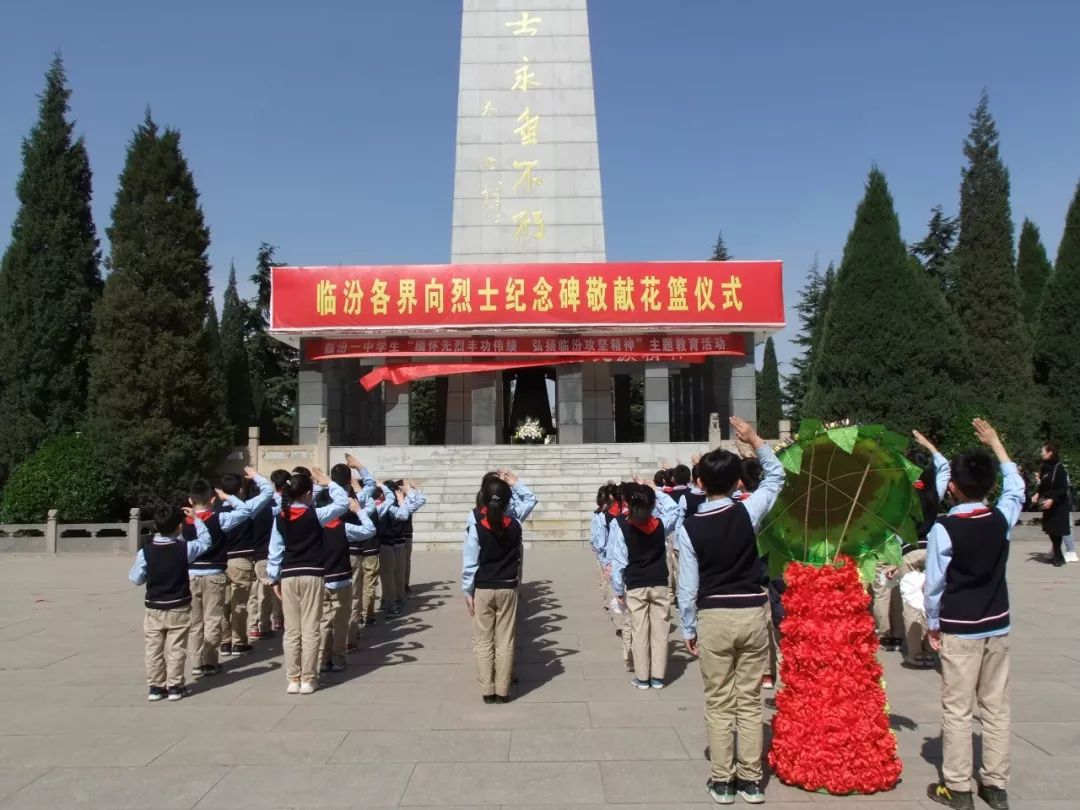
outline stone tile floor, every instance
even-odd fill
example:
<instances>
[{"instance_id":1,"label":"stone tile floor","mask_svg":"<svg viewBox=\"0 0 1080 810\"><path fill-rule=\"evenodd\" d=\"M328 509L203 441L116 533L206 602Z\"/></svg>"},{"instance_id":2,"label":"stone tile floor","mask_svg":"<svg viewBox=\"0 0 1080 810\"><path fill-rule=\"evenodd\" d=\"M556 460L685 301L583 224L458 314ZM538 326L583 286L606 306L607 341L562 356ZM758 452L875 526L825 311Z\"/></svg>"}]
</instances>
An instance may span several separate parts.
<instances>
[{"instance_id":1,"label":"stone tile floor","mask_svg":"<svg viewBox=\"0 0 1080 810\"><path fill-rule=\"evenodd\" d=\"M701 685L696 667L679 651L673 657L668 689L638 693L622 670L618 642L599 603L590 553L583 548L537 548L527 554L518 657L521 682L511 705L487 706L480 702L470 650L470 624L457 588L458 555L448 551L416 554L411 608L403 619L374 627L345 674L328 677L324 689L310 697L285 695L279 640L263 642L252 655L228 660L224 676L194 684L191 696L178 704L147 704L143 677L140 591L126 583L128 560L111 556L3 557L0 561L0 808L269 808L611 805L654 808L712 804L703 790L707 773ZM1080 565L1055 570L1041 562L1043 543L1018 540L1009 566L1015 616L1013 638L1013 808L1080 808L1071 779L1080 751L1080 630L1073 616L1080 592ZM848 808L922 807L940 757L937 673L902 669L899 654L885 654L889 697L905 771L901 786L886 795L844 798L808 794L773 781L767 787L768 806L792 808L826 804Z\"/></svg>"}]
</instances>

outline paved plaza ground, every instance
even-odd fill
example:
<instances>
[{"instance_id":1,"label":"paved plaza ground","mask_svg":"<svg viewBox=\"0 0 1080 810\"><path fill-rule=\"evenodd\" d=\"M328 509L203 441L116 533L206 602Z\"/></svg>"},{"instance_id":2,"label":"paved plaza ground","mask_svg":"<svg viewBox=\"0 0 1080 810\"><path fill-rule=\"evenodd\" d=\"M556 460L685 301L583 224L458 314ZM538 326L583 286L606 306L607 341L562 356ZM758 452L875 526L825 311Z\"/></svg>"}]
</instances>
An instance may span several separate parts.
<instances>
[{"instance_id":1,"label":"paved plaza ground","mask_svg":"<svg viewBox=\"0 0 1080 810\"><path fill-rule=\"evenodd\" d=\"M518 654L520 687L510 705L485 706L480 700L470 648L470 625L458 587L459 555L449 551L416 553L412 608L403 619L374 628L346 674L328 677L325 688L312 696L286 696L279 640L264 642L252 655L228 660L225 675L195 684L192 696L178 704L147 704L142 664L141 592L126 581L129 559L97 555L0 558L0 808L246 808L612 805L654 808L712 804L703 789L707 774L701 681L696 664L676 652L666 691L636 692L622 669L618 642L600 605L589 551L578 548L537 548L527 553ZM1080 745L1080 653L1075 608L1080 591L1080 565L1055 570L1041 561L1043 542L1017 541L1010 562L1013 611L1013 808L1080 808L1075 776ZM902 785L887 795L842 799L810 794L770 781L767 806L794 808L818 803L855 809L933 806L923 796L940 760L938 674L902 669L898 653L885 655L889 698L905 768Z\"/></svg>"}]
</instances>

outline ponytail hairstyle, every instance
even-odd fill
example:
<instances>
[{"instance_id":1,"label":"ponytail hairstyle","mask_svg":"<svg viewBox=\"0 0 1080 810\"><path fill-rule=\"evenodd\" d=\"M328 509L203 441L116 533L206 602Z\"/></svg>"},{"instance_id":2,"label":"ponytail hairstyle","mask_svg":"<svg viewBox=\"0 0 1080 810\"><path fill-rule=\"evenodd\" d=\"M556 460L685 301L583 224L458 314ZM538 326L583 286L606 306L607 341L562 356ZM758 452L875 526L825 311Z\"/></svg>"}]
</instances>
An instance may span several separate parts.
<instances>
[{"instance_id":1,"label":"ponytail hairstyle","mask_svg":"<svg viewBox=\"0 0 1080 810\"><path fill-rule=\"evenodd\" d=\"M612 506L621 505L621 498L619 485L614 483L610 483L605 487L606 491L606 499L605 508L610 509Z\"/></svg>"},{"instance_id":2,"label":"ponytail hairstyle","mask_svg":"<svg viewBox=\"0 0 1080 810\"><path fill-rule=\"evenodd\" d=\"M282 489L281 508L281 514L287 523L290 519L290 509L293 504L310 497L313 489L313 483L311 477L302 473L295 473L288 478Z\"/></svg>"},{"instance_id":3,"label":"ponytail hairstyle","mask_svg":"<svg viewBox=\"0 0 1080 810\"><path fill-rule=\"evenodd\" d=\"M656 504L656 497L655 492L652 488L645 485L634 485L628 496L629 516L631 522L637 524L646 524L650 519Z\"/></svg>"},{"instance_id":4,"label":"ponytail hairstyle","mask_svg":"<svg viewBox=\"0 0 1080 810\"><path fill-rule=\"evenodd\" d=\"M603 485L598 490L596 498L597 513L603 512L610 505L610 494L608 485Z\"/></svg>"},{"instance_id":5,"label":"ponytail hairstyle","mask_svg":"<svg viewBox=\"0 0 1080 810\"><path fill-rule=\"evenodd\" d=\"M504 531L503 523L513 494L510 487L502 478L485 476L481 488L479 497L482 504L481 508L486 508L486 514L488 525L492 531L497 537L501 537Z\"/></svg>"}]
</instances>

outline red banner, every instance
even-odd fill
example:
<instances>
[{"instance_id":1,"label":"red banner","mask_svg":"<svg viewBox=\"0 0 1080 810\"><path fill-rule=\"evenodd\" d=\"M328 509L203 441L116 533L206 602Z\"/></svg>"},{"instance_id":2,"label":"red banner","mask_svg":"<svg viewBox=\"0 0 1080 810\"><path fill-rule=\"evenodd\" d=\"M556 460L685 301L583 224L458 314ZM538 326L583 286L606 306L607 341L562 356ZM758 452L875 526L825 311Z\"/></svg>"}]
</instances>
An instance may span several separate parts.
<instances>
[{"instance_id":1,"label":"red banner","mask_svg":"<svg viewBox=\"0 0 1080 810\"><path fill-rule=\"evenodd\" d=\"M370 391L385 380L398 385L426 378L478 372L511 370L519 368L549 366L578 363L580 358L555 357L542 360L465 363L409 364L380 366L359 379L359 383L365 390ZM687 355L678 359L695 365L704 361L705 355ZM613 360L620 360L629 358L606 358Z\"/></svg>"},{"instance_id":2,"label":"red banner","mask_svg":"<svg viewBox=\"0 0 1080 810\"><path fill-rule=\"evenodd\" d=\"M271 329L283 331L364 330L372 332L490 328L513 329L582 329L588 327L648 328L658 326L696 328L781 328L784 324L782 264L778 261L581 263L553 264L318 267L277 267L272 269Z\"/></svg>"},{"instance_id":3,"label":"red banner","mask_svg":"<svg viewBox=\"0 0 1080 810\"><path fill-rule=\"evenodd\" d=\"M439 356L456 355L481 356L521 355L536 356L557 355L587 358L605 357L611 355L633 355L638 359L670 359L687 354L745 356L745 336L741 334L691 335L590 336L555 336L517 337L471 336L467 338L414 338L402 337L346 339L316 339L305 342L306 359L314 361L338 358Z\"/></svg>"}]
</instances>

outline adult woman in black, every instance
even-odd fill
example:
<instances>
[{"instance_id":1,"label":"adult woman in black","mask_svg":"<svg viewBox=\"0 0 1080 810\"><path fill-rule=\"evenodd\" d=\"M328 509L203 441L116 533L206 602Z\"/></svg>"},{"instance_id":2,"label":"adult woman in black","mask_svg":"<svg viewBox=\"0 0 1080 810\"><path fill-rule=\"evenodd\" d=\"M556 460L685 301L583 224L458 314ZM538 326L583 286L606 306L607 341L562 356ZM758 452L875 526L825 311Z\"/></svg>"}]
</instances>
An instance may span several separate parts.
<instances>
[{"instance_id":1,"label":"adult woman in black","mask_svg":"<svg viewBox=\"0 0 1080 810\"><path fill-rule=\"evenodd\" d=\"M1062 550L1063 538L1071 535L1071 502L1068 472L1059 458L1060 446L1055 442L1049 442L1042 448L1042 463L1040 469L1038 490L1032 501L1040 504L1043 511L1042 526L1043 530L1050 538L1052 546L1051 561L1054 566L1064 566L1067 560ZM1075 551L1070 547L1069 552L1071 557L1075 558Z\"/></svg>"}]
</instances>

